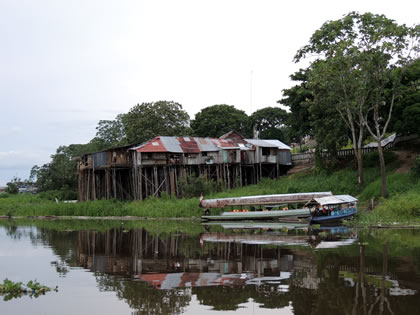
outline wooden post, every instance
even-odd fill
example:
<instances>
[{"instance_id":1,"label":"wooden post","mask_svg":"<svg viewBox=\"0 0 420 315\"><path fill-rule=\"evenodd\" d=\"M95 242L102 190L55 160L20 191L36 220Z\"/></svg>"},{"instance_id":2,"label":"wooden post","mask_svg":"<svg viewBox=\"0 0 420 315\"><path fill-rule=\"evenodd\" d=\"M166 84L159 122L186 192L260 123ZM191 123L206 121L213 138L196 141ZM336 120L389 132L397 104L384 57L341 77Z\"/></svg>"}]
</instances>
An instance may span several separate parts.
<instances>
[{"instance_id":1,"label":"wooden post","mask_svg":"<svg viewBox=\"0 0 420 315\"><path fill-rule=\"evenodd\" d=\"M169 173L168 168L166 165L164 168L164 177L166 188L166 192L169 196L171 193L170 186Z\"/></svg>"},{"instance_id":2,"label":"wooden post","mask_svg":"<svg viewBox=\"0 0 420 315\"><path fill-rule=\"evenodd\" d=\"M175 174L173 167L171 167L170 170L170 193L173 197L174 193L176 196L175 185L175 176L174 172Z\"/></svg>"},{"instance_id":3,"label":"wooden post","mask_svg":"<svg viewBox=\"0 0 420 315\"><path fill-rule=\"evenodd\" d=\"M230 172L230 168L228 163L227 166L227 175L228 185L228 189L233 188L231 187Z\"/></svg>"},{"instance_id":4,"label":"wooden post","mask_svg":"<svg viewBox=\"0 0 420 315\"><path fill-rule=\"evenodd\" d=\"M139 190L140 200L143 200L143 184L142 186L143 180L143 168L141 165L139 168L139 178L138 176L139 184Z\"/></svg>"},{"instance_id":5,"label":"wooden post","mask_svg":"<svg viewBox=\"0 0 420 315\"><path fill-rule=\"evenodd\" d=\"M93 200L97 200L97 191L96 182L97 180L94 168L93 171L93 188L92 186L93 190Z\"/></svg>"},{"instance_id":6,"label":"wooden post","mask_svg":"<svg viewBox=\"0 0 420 315\"><path fill-rule=\"evenodd\" d=\"M159 185L158 180L158 171L156 166L153 167L154 177L154 181L153 194L156 195L158 194Z\"/></svg>"},{"instance_id":7,"label":"wooden post","mask_svg":"<svg viewBox=\"0 0 420 315\"><path fill-rule=\"evenodd\" d=\"M145 184L145 188L146 196L144 197L148 198L149 194L149 186L148 175L148 171L147 173L148 168L145 168L144 171Z\"/></svg>"},{"instance_id":8,"label":"wooden post","mask_svg":"<svg viewBox=\"0 0 420 315\"><path fill-rule=\"evenodd\" d=\"M89 200L90 186L90 170L88 170L87 186L86 193L86 198L87 202Z\"/></svg>"},{"instance_id":9,"label":"wooden post","mask_svg":"<svg viewBox=\"0 0 420 315\"><path fill-rule=\"evenodd\" d=\"M240 185L242 188L243 184L242 171L242 166L240 163L239 167L239 171L240 181Z\"/></svg>"}]
</instances>

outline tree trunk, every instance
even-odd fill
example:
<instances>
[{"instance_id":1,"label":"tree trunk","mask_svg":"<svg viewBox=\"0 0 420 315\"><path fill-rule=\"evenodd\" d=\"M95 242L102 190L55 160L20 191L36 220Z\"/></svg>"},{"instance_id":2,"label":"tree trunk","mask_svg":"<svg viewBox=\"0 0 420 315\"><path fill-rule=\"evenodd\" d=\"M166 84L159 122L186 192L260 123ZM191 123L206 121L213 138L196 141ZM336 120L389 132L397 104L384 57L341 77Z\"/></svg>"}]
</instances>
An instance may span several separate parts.
<instances>
[{"instance_id":1,"label":"tree trunk","mask_svg":"<svg viewBox=\"0 0 420 315\"><path fill-rule=\"evenodd\" d=\"M381 144L381 140L379 140L378 142L377 140L378 146L378 152L380 164L381 172L381 193L382 197L386 198L388 196L387 185L386 176L385 163L383 153L383 149Z\"/></svg>"},{"instance_id":2,"label":"tree trunk","mask_svg":"<svg viewBox=\"0 0 420 315\"><path fill-rule=\"evenodd\" d=\"M364 183L364 178L363 159L363 154L361 148L355 148L355 155L357 160L358 170L358 175L359 173L358 179L359 185L362 187Z\"/></svg>"}]
</instances>

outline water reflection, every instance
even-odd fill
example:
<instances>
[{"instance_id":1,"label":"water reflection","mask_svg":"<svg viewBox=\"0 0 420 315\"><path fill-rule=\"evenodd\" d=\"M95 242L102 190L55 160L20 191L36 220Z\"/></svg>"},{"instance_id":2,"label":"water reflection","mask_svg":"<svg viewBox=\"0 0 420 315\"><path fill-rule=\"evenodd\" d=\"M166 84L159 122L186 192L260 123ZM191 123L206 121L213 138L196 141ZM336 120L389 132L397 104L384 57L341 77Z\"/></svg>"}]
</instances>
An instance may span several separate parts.
<instances>
[{"instance_id":1,"label":"water reflection","mask_svg":"<svg viewBox=\"0 0 420 315\"><path fill-rule=\"evenodd\" d=\"M238 310L250 301L257 303L260 311L283 308L294 314L416 314L420 289L420 232L415 230L393 231L357 231L343 227L323 227L311 230L304 227L245 227L236 225L230 227L210 226L198 233L153 231L143 228L127 229L120 226L99 232L93 229L76 231L58 230L44 228L24 230L14 227L6 227L8 236L15 239L29 237L33 243L47 244L57 256L57 260L47 262L64 278L76 267L83 267L93 273L100 291L116 292L118 298L124 301L138 314L172 314L208 310ZM192 304L193 300L198 302L198 306Z\"/></svg>"}]
</instances>

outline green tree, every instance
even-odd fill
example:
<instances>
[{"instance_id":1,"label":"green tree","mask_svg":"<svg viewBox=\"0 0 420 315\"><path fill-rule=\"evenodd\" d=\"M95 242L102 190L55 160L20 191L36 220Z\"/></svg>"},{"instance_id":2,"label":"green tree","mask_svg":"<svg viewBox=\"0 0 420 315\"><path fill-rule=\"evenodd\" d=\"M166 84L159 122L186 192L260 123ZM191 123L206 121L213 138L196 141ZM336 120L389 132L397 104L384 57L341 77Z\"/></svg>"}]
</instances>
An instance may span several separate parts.
<instances>
[{"instance_id":1,"label":"green tree","mask_svg":"<svg viewBox=\"0 0 420 315\"><path fill-rule=\"evenodd\" d=\"M146 103L138 104L131 109L128 113L122 116L122 120L126 137L126 143L140 143L148 140L156 136L179 136L186 135L190 132L189 123L189 116L187 112L182 109L182 105L174 102L162 101L151 103Z\"/></svg>"},{"instance_id":2,"label":"green tree","mask_svg":"<svg viewBox=\"0 0 420 315\"><path fill-rule=\"evenodd\" d=\"M313 34L308 45L299 50L294 58L297 63L304 57L316 55L316 60L312 62L309 80L310 86L318 87L313 93L315 102L322 104L334 104L338 115L350 130L359 172L359 182L363 186L363 162L361 149L364 136L364 128L370 122L375 126L374 130L368 127L369 132L379 143L385 134L392 110L394 97L389 105L379 101L384 98L384 89L390 78L391 69L397 59L397 64L402 65L410 59L401 55L410 50L408 46L412 43L412 39L418 39L418 27L409 28L404 25L399 25L382 15L376 15L369 13L361 14L352 12L339 20L326 22L322 27ZM383 186L382 191L386 196L385 164L381 158L381 169ZM379 114L381 105L387 106L389 113L388 117L383 117ZM413 45L413 51L419 50Z\"/></svg>"},{"instance_id":3,"label":"green tree","mask_svg":"<svg viewBox=\"0 0 420 315\"><path fill-rule=\"evenodd\" d=\"M251 136L249 125L249 118L245 112L236 108L231 105L221 104L207 107L203 109L195 115L195 119L191 121L191 125L194 135L201 137L219 137L233 130L238 132L247 137Z\"/></svg>"},{"instance_id":4,"label":"green tree","mask_svg":"<svg viewBox=\"0 0 420 315\"><path fill-rule=\"evenodd\" d=\"M64 192L77 192L77 158L89 152L93 149L90 145L72 144L68 146L61 146L57 149L55 154L51 155L51 161L41 166L34 165L31 170L30 179L35 182L35 186L41 191L58 190Z\"/></svg>"},{"instance_id":5,"label":"green tree","mask_svg":"<svg viewBox=\"0 0 420 315\"><path fill-rule=\"evenodd\" d=\"M97 130L96 135L96 141L101 142L102 147L108 147L106 148L124 145L126 144L126 137L124 128L123 119L124 115L119 113L114 120L100 120L96 129Z\"/></svg>"},{"instance_id":6,"label":"green tree","mask_svg":"<svg viewBox=\"0 0 420 315\"><path fill-rule=\"evenodd\" d=\"M301 69L297 72L291 75L291 79L301 83L289 89L282 90L285 97L279 101L279 102L290 108L290 112L288 122L291 136L295 141L300 143L302 138L308 135L313 136L317 143L317 152L319 153L325 150L329 151L329 157L325 160L320 153L316 157L319 166L326 164L327 169L336 160L337 154L337 150L348 142L348 136L345 131L345 125L339 120L337 120L337 113L334 107L334 103L319 102L315 101L313 94L315 92L319 94L322 86L317 85L312 81L310 86L308 80L310 74L311 68L306 69Z\"/></svg>"},{"instance_id":7,"label":"green tree","mask_svg":"<svg viewBox=\"0 0 420 315\"><path fill-rule=\"evenodd\" d=\"M255 111L250 117L250 122L252 127L253 125L253 130L257 131L260 139L277 139L285 142L289 142L287 138L288 134L286 124L288 117L288 115L286 111L278 107L268 107Z\"/></svg>"},{"instance_id":8,"label":"green tree","mask_svg":"<svg viewBox=\"0 0 420 315\"><path fill-rule=\"evenodd\" d=\"M396 101L392 116L391 127L392 129L400 134L416 134L420 135L420 59L417 59L408 65L404 70L400 69L396 71L404 71L401 81L400 96Z\"/></svg>"},{"instance_id":9,"label":"green tree","mask_svg":"<svg viewBox=\"0 0 420 315\"><path fill-rule=\"evenodd\" d=\"M313 135L310 117L310 113L308 109L309 105L309 101L313 100L312 92L307 88L308 80L308 69L301 69L289 77L293 80L300 83L289 89L283 89L283 98L277 102L288 107L290 111L287 123L289 127L289 134L291 139L295 142L301 143L302 138L308 135L314 136Z\"/></svg>"},{"instance_id":10,"label":"green tree","mask_svg":"<svg viewBox=\"0 0 420 315\"><path fill-rule=\"evenodd\" d=\"M6 192L6 193L13 194L17 194L19 193L19 189L18 184L21 180L19 178L15 177L13 177L11 181L7 183Z\"/></svg>"}]
</instances>

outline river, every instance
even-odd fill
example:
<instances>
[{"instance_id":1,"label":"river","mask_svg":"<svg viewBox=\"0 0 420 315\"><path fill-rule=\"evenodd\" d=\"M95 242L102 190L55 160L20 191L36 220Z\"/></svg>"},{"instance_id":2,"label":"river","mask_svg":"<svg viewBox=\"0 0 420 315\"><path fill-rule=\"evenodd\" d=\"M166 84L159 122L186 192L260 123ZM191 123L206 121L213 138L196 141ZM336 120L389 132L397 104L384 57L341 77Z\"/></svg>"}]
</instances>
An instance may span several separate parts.
<instances>
[{"instance_id":1,"label":"river","mask_svg":"<svg viewBox=\"0 0 420 315\"><path fill-rule=\"evenodd\" d=\"M284 226L276 224L208 226L190 222L156 221L133 222L129 221L47 220L22 220L18 221L0 220L0 282L6 278L25 283L32 279L51 287L58 286L58 292L52 291L38 297L0 295L0 314L234 314L418 314L420 303L420 230L360 230L343 227L322 227L314 229L303 226Z\"/></svg>"}]
</instances>

